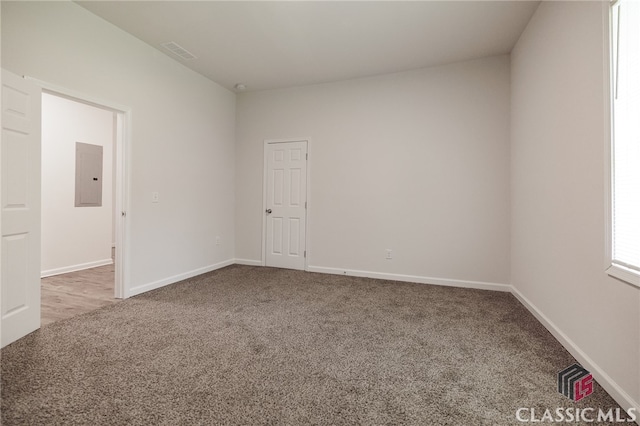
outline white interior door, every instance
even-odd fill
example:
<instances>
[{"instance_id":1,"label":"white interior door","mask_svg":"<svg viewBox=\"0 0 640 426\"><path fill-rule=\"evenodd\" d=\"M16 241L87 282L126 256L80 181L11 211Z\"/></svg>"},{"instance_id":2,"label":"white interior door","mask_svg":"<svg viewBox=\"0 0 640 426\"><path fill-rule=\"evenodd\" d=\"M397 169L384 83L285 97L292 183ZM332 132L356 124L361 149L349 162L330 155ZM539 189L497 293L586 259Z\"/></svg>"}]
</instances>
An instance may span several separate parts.
<instances>
[{"instance_id":1,"label":"white interior door","mask_svg":"<svg viewBox=\"0 0 640 426\"><path fill-rule=\"evenodd\" d=\"M307 190L307 141L297 142L268 143L265 150L266 160L266 211L266 265L276 267L304 270L306 253L306 212Z\"/></svg>"},{"instance_id":2,"label":"white interior door","mask_svg":"<svg viewBox=\"0 0 640 426\"><path fill-rule=\"evenodd\" d=\"M0 151L1 161L1 196L0 219L2 239L1 250L1 272L0 293L1 343L3 347L40 327L40 195L41 158L40 136L41 126L41 89L32 83L2 69L2 138Z\"/></svg>"}]
</instances>

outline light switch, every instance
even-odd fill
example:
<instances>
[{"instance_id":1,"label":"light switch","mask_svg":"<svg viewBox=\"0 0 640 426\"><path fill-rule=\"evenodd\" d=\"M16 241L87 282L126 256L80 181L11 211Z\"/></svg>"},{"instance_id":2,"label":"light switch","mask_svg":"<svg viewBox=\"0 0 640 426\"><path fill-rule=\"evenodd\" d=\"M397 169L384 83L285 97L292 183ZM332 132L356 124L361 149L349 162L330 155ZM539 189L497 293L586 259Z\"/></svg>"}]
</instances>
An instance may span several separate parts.
<instances>
[{"instance_id":1,"label":"light switch","mask_svg":"<svg viewBox=\"0 0 640 426\"><path fill-rule=\"evenodd\" d=\"M159 201L159 192L155 191L151 193L151 197L152 203L158 203Z\"/></svg>"}]
</instances>

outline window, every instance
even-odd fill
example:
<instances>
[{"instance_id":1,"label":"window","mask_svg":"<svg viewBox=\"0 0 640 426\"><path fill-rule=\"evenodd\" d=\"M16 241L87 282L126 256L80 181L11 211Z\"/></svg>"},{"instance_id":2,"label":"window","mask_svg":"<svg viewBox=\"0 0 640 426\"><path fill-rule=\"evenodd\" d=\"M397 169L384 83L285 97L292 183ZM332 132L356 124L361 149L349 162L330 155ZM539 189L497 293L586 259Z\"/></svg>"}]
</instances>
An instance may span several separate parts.
<instances>
[{"instance_id":1,"label":"window","mask_svg":"<svg viewBox=\"0 0 640 426\"><path fill-rule=\"evenodd\" d=\"M611 153L611 230L611 266L608 270L608 274L636 285L640 286L640 2L629 0L621 0L612 4L611 11Z\"/></svg>"}]
</instances>

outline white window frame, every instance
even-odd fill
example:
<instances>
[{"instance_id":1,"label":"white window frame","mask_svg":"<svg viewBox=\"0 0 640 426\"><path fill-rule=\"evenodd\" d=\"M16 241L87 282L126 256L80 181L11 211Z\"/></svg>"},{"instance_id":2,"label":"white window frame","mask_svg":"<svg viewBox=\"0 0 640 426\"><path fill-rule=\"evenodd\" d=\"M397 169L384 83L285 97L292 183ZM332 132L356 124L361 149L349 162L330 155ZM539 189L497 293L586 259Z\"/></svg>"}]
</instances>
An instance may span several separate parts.
<instances>
[{"instance_id":1,"label":"white window frame","mask_svg":"<svg viewBox=\"0 0 640 426\"><path fill-rule=\"evenodd\" d=\"M619 1L615 0L611 2L603 2L603 12L604 62L605 98L606 102L605 113L605 171L606 175L605 186L605 198L606 202L605 217L606 228L605 232L606 240L606 251L605 268L608 275L638 287L640 287L640 272L626 267L615 262L613 254L613 176L614 169L613 164L613 156L614 140L612 122L613 124L613 102L612 98L614 91L613 72L613 54L612 50L613 8Z\"/></svg>"}]
</instances>

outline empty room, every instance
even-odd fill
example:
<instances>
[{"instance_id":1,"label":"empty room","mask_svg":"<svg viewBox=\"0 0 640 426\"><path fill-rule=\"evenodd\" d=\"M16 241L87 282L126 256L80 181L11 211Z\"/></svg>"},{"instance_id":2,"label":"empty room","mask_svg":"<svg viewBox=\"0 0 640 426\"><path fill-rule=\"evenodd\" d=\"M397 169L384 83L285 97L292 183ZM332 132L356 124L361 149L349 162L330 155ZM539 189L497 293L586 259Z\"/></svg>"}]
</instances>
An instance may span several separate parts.
<instances>
[{"instance_id":1,"label":"empty room","mask_svg":"<svg viewBox=\"0 0 640 426\"><path fill-rule=\"evenodd\" d=\"M240 1L1 1L2 78L0 351L2 424L223 424L502 425L530 423L638 423L640 418L640 119L640 3L631 0L607 1L248 2ZM58 259L73 251L87 268L110 263L109 304L79 306L73 316L48 320L41 305L59 311L42 290L46 271L67 272L70 268L50 263L49 245ZM87 173L88 183L57 191L57 176L73 176L75 164L46 142L49 128L60 128L60 145L93 149L102 137L109 179ZM76 113L75 122L91 128L93 137L73 134L74 116L51 120L65 102L100 110L109 120L102 131ZM75 215L95 213L104 206L106 222L83 229ZM96 244L93 232L106 238L93 260L72 234ZM86 187L93 191L88 207L74 204L73 194ZM51 219L46 215L52 203L66 209Z\"/></svg>"}]
</instances>

